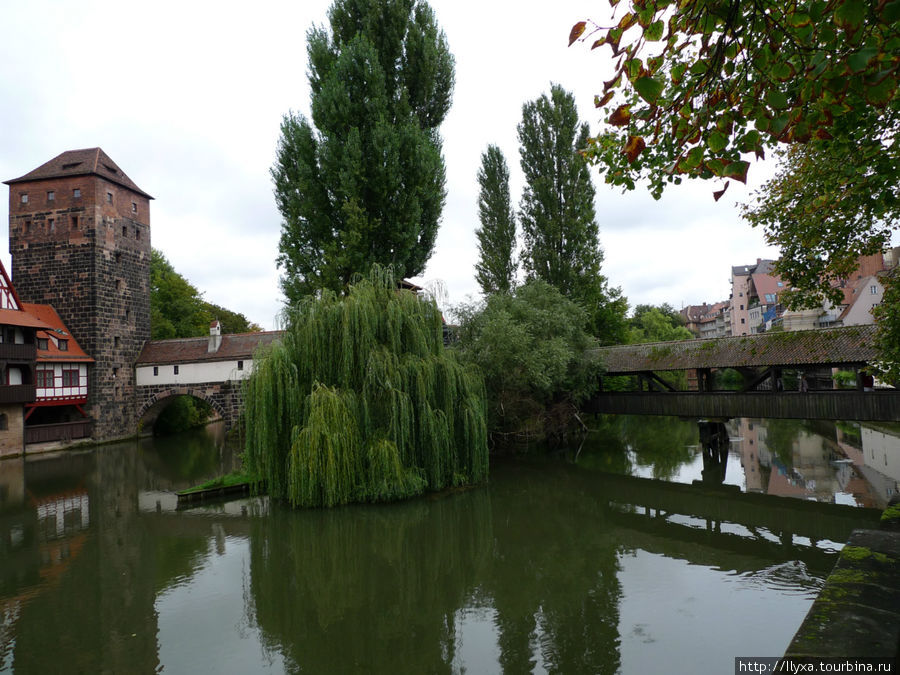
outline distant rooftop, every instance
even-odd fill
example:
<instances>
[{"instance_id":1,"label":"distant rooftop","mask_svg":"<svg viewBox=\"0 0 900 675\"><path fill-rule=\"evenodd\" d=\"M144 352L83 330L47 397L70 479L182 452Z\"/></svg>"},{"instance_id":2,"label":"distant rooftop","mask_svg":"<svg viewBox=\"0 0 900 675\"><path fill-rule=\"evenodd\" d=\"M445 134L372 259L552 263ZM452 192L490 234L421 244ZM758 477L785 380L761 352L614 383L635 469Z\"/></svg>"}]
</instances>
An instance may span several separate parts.
<instances>
[{"instance_id":1,"label":"distant rooftop","mask_svg":"<svg viewBox=\"0 0 900 675\"><path fill-rule=\"evenodd\" d=\"M246 333L221 335L222 343L216 352L208 352L209 337L184 338L148 341L145 345L137 361L138 366L206 361L219 361L243 359L251 359L257 347L270 344L282 336L282 331Z\"/></svg>"},{"instance_id":2,"label":"distant rooftop","mask_svg":"<svg viewBox=\"0 0 900 675\"><path fill-rule=\"evenodd\" d=\"M66 151L30 172L20 177L4 181L7 185L25 182L84 175L96 175L126 188L149 199L154 198L139 188L100 147Z\"/></svg>"}]
</instances>

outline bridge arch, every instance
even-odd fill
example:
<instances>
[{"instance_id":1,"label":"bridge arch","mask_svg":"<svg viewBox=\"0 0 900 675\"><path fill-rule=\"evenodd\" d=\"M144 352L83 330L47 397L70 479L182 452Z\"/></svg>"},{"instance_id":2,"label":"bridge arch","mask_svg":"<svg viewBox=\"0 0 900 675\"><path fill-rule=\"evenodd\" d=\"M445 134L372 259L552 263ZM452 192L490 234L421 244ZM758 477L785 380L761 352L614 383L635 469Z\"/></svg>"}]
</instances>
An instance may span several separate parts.
<instances>
[{"instance_id":1,"label":"bridge arch","mask_svg":"<svg viewBox=\"0 0 900 675\"><path fill-rule=\"evenodd\" d=\"M148 430L152 427L160 413L173 401L179 396L190 396L208 403L218 416L230 427L234 421L230 411L221 399L217 392L212 392L207 388L183 387L169 387L153 393L139 404L137 417L139 427L143 430Z\"/></svg>"}]
</instances>

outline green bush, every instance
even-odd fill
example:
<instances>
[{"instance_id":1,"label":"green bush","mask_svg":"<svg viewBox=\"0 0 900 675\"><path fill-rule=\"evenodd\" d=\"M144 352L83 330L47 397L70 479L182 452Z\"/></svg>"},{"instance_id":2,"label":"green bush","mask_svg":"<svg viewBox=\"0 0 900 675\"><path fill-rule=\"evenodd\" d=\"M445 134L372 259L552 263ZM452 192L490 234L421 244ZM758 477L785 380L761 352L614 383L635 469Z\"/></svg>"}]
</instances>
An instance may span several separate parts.
<instances>
[{"instance_id":1,"label":"green bush","mask_svg":"<svg viewBox=\"0 0 900 675\"><path fill-rule=\"evenodd\" d=\"M488 394L488 417L490 430L498 438L507 435L547 436L564 432L573 421L578 405L597 389L601 366L588 352L596 343L586 331L587 315L580 306L562 296L558 290L541 280L531 280L508 294L492 294L484 304L457 307L456 312L460 321L457 348L463 361L477 365L483 373Z\"/></svg>"}]
</instances>

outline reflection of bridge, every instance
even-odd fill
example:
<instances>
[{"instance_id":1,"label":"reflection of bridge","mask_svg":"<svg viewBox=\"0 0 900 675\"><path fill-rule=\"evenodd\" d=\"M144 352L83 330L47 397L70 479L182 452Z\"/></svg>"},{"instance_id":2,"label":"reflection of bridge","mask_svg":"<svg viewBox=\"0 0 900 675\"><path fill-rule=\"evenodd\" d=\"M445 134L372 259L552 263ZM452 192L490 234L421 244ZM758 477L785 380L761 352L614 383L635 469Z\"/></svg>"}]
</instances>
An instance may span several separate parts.
<instances>
[{"instance_id":1,"label":"reflection of bridge","mask_svg":"<svg viewBox=\"0 0 900 675\"><path fill-rule=\"evenodd\" d=\"M862 368L877 358L874 342L875 326L855 326L835 329L760 334L749 336L608 347L594 352L604 363L606 376L633 376L638 384L639 392L600 391L586 406L589 412L731 418L741 417L886 421L900 421L900 393L894 390L865 391ZM833 367L855 370L857 374L857 390L840 391L817 387L818 381L805 375ZM666 371L694 371L698 388L694 391L678 391L658 373ZM739 391L715 391L715 372L726 369L736 370L744 381ZM788 371L794 374L794 386L786 387L783 382Z\"/></svg>"}]
</instances>

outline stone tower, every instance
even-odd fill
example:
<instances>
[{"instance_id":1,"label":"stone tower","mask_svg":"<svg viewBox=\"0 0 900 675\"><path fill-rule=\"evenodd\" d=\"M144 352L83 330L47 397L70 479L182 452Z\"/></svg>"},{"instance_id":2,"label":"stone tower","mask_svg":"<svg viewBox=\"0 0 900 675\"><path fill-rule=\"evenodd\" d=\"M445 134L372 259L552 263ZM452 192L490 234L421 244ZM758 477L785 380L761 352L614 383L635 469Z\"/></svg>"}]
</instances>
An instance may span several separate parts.
<instances>
[{"instance_id":1,"label":"stone tower","mask_svg":"<svg viewBox=\"0 0 900 675\"><path fill-rule=\"evenodd\" d=\"M150 338L150 270L151 248L149 203L152 197L140 189L100 148L67 151L21 177L5 181L10 187L9 210L9 237L13 283L24 302L51 304L86 352L96 361L89 378L88 413L94 418L94 437L100 441L134 434L136 427L134 364L145 341Z\"/></svg>"}]
</instances>

